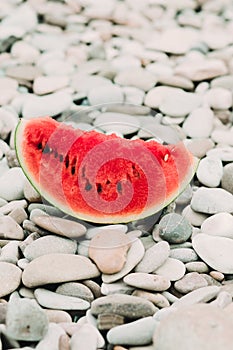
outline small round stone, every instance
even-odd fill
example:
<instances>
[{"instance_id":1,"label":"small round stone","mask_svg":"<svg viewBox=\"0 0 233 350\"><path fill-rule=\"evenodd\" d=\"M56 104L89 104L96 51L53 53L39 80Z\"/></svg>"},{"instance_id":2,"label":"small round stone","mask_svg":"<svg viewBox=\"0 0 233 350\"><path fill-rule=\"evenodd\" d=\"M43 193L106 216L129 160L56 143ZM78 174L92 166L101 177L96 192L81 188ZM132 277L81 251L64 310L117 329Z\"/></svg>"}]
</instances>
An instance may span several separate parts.
<instances>
[{"instance_id":1,"label":"small round stone","mask_svg":"<svg viewBox=\"0 0 233 350\"><path fill-rule=\"evenodd\" d=\"M191 292L196 289L207 286L208 284L207 282L199 273L195 272L191 272L187 274L184 277L174 283L174 286L177 291L183 294L187 294L187 293Z\"/></svg>"},{"instance_id":2,"label":"small round stone","mask_svg":"<svg viewBox=\"0 0 233 350\"><path fill-rule=\"evenodd\" d=\"M169 213L171 214L164 215L160 221L159 224L159 233L161 238L169 242L170 243L182 243L188 240L190 237L192 233L192 227L189 223L185 217L175 213Z\"/></svg>"},{"instance_id":3,"label":"small round stone","mask_svg":"<svg viewBox=\"0 0 233 350\"><path fill-rule=\"evenodd\" d=\"M231 238L233 238L233 217L230 213L226 213L222 212L213 215L207 218L204 221L201 226L201 232L205 233L209 235L217 236L221 236Z\"/></svg>"},{"instance_id":4,"label":"small round stone","mask_svg":"<svg viewBox=\"0 0 233 350\"><path fill-rule=\"evenodd\" d=\"M88 91L88 99L90 103L91 106L107 103L123 103L124 99L123 91L122 90L119 86L111 85L103 85L98 87L98 89L94 88Z\"/></svg>"},{"instance_id":5,"label":"small round stone","mask_svg":"<svg viewBox=\"0 0 233 350\"><path fill-rule=\"evenodd\" d=\"M185 272L185 267L184 263L177 259L172 258L168 258L163 265L162 265L157 269L153 272L155 273L166 278L171 281L175 281L178 280L184 276Z\"/></svg>"},{"instance_id":6,"label":"small round stone","mask_svg":"<svg viewBox=\"0 0 233 350\"><path fill-rule=\"evenodd\" d=\"M204 185L208 187L218 187L220 183L223 173L223 169L222 162L219 158L215 157L204 157L206 158L201 159L198 166L197 172L196 174L199 181Z\"/></svg>"},{"instance_id":7,"label":"small round stone","mask_svg":"<svg viewBox=\"0 0 233 350\"><path fill-rule=\"evenodd\" d=\"M186 270L189 272L208 273L209 272L209 268L208 265L203 262L199 261L193 261L195 262L190 262L185 264Z\"/></svg>"},{"instance_id":8,"label":"small round stone","mask_svg":"<svg viewBox=\"0 0 233 350\"><path fill-rule=\"evenodd\" d=\"M56 293L69 296L80 298L88 301L89 302L93 301L94 299L93 293L91 291L88 287L81 283L75 282L68 282L59 285L56 290Z\"/></svg>"},{"instance_id":9,"label":"small round stone","mask_svg":"<svg viewBox=\"0 0 233 350\"><path fill-rule=\"evenodd\" d=\"M195 261L196 261L198 260L198 256L195 251L191 248L176 248L171 250L170 255L171 258L177 259L183 262L184 263Z\"/></svg>"}]
</instances>

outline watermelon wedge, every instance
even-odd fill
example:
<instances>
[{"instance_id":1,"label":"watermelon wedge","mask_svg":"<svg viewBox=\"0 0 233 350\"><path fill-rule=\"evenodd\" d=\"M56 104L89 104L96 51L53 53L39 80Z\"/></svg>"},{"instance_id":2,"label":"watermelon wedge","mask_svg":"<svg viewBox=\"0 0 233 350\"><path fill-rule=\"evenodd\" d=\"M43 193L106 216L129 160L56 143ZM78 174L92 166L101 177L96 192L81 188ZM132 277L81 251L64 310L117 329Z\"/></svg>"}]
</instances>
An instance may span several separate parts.
<instances>
[{"instance_id":1,"label":"watermelon wedge","mask_svg":"<svg viewBox=\"0 0 233 350\"><path fill-rule=\"evenodd\" d=\"M120 138L114 134L108 135L93 131L83 131L56 121L49 117L28 120L21 119L17 127L15 135L15 146L18 159L23 170L30 182L45 199L66 213L83 220L99 223L114 223L127 222L146 217L160 210L176 198L185 188L191 180L197 167L197 160L185 147L183 143L165 146L153 140L146 142L140 139L134 140Z\"/></svg>"}]
</instances>

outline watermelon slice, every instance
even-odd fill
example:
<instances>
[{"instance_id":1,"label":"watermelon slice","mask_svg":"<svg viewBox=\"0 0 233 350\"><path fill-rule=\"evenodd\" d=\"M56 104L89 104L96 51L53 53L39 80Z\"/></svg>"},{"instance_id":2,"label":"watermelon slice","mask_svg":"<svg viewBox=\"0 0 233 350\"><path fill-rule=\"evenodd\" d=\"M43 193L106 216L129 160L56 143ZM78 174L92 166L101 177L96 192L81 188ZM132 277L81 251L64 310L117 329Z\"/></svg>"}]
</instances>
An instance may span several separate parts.
<instances>
[{"instance_id":1,"label":"watermelon slice","mask_svg":"<svg viewBox=\"0 0 233 350\"><path fill-rule=\"evenodd\" d=\"M92 131L83 131L56 121L48 117L29 120L21 119L17 127L15 135L15 145L18 158L24 172L32 184L45 199L66 213L83 220L99 223L116 223L133 221L151 215L166 206L180 194L191 180L197 167L197 160L185 147L183 143L165 146L153 140L146 142L140 139L134 140L123 139L114 134L108 135Z\"/></svg>"}]
</instances>

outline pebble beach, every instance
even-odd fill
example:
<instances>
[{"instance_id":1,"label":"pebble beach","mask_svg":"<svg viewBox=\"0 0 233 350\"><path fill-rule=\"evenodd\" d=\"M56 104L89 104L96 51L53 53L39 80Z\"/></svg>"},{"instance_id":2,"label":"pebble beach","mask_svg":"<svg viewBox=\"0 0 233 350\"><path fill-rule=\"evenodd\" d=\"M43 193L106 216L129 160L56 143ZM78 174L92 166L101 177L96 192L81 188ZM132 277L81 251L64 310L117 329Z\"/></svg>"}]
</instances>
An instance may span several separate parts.
<instances>
[{"instance_id":1,"label":"pebble beach","mask_svg":"<svg viewBox=\"0 0 233 350\"><path fill-rule=\"evenodd\" d=\"M232 350L233 344L233 113L233 4L230 0L2 0L0 7L0 350L101 350ZM181 142L199 161L195 175L183 192L171 203L150 217L130 222L106 225L74 219L49 203L35 190L27 179L17 159L14 140L16 127L21 117L28 120L47 115L81 130L96 130L107 134L116 133L120 138L154 140L169 145Z\"/></svg>"}]
</instances>

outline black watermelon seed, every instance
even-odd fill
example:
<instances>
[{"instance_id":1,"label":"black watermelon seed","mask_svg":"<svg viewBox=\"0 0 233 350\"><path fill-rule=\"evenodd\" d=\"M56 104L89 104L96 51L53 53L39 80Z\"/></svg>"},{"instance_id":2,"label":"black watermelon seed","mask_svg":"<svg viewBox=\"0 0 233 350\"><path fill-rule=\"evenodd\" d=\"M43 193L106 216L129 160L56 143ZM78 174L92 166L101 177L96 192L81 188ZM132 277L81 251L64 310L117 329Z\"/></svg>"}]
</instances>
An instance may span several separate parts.
<instances>
[{"instance_id":1,"label":"black watermelon seed","mask_svg":"<svg viewBox=\"0 0 233 350\"><path fill-rule=\"evenodd\" d=\"M54 153L54 157L57 158L58 157L58 153L55 149Z\"/></svg>"},{"instance_id":2,"label":"black watermelon seed","mask_svg":"<svg viewBox=\"0 0 233 350\"><path fill-rule=\"evenodd\" d=\"M68 168L69 166L69 158L67 155L65 158L65 167Z\"/></svg>"},{"instance_id":3,"label":"black watermelon seed","mask_svg":"<svg viewBox=\"0 0 233 350\"><path fill-rule=\"evenodd\" d=\"M59 158L60 162L63 162L63 155L59 155Z\"/></svg>"},{"instance_id":4,"label":"black watermelon seed","mask_svg":"<svg viewBox=\"0 0 233 350\"><path fill-rule=\"evenodd\" d=\"M102 185L99 183L97 183L97 192L100 193L102 192Z\"/></svg>"},{"instance_id":5,"label":"black watermelon seed","mask_svg":"<svg viewBox=\"0 0 233 350\"><path fill-rule=\"evenodd\" d=\"M38 150L41 150L42 148L42 142L39 142L37 146Z\"/></svg>"},{"instance_id":6,"label":"black watermelon seed","mask_svg":"<svg viewBox=\"0 0 233 350\"><path fill-rule=\"evenodd\" d=\"M122 193L122 186L120 181L118 182L117 183L117 189L118 193Z\"/></svg>"},{"instance_id":7,"label":"black watermelon seed","mask_svg":"<svg viewBox=\"0 0 233 350\"><path fill-rule=\"evenodd\" d=\"M75 173L75 166L72 166L71 169L71 174L74 175Z\"/></svg>"},{"instance_id":8,"label":"black watermelon seed","mask_svg":"<svg viewBox=\"0 0 233 350\"><path fill-rule=\"evenodd\" d=\"M86 191L90 191L92 189L92 185L88 182L85 187L85 189Z\"/></svg>"}]
</instances>

